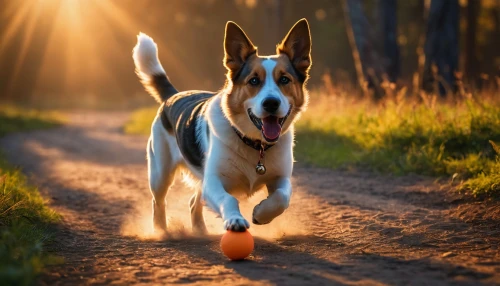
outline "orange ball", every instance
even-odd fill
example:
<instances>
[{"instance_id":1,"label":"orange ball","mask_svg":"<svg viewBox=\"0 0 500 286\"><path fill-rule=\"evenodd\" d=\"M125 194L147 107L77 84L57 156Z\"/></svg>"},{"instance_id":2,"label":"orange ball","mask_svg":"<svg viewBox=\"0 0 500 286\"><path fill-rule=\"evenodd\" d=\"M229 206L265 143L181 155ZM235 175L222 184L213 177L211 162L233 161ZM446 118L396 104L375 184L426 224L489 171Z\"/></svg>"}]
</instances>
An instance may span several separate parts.
<instances>
[{"instance_id":1,"label":"orange ball","mask_svg":"<svg viewBox=\"0 0 500 286\"><path fill-rule=\"evenodd\" d=\"M228 230L222 237L220 245L223 253L227 257L232 260L241 260L245 258L253 251L254 247L254 240L252 236L249 231L240 232L230 231Z\"/></svg>"}]
</instances>

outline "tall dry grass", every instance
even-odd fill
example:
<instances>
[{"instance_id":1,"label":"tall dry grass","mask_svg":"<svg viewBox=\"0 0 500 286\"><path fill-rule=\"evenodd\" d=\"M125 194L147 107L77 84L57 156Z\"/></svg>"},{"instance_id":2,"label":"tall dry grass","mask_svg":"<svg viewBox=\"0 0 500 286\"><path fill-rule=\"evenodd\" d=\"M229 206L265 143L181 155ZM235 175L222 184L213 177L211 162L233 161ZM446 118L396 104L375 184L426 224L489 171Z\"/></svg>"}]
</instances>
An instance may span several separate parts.
<instances>
[{"instance_id":1,"label":"tall dry grass","mask_svg":"<svg viewBox=\"0 0 500 286\"><path fill-rule=\"evenodd\" d=\"M397 174L414 173L446 177L459 183L459 189L469 192L474 195L491 195L495 196L500 194L500 164L496 147L500 141L500 92L492 90L477 93L467 92L463 87L460 91L446 99L420 91L416 94L403 87L399 89L393 84L383 85L386 95L382 100L376 101L355 95L327 84L323 89L311 93L310 106L297 125L296 132L297 136L296 155L299 160L326 167L339 168L361 168Z\"/></svg>"}]
</instances>

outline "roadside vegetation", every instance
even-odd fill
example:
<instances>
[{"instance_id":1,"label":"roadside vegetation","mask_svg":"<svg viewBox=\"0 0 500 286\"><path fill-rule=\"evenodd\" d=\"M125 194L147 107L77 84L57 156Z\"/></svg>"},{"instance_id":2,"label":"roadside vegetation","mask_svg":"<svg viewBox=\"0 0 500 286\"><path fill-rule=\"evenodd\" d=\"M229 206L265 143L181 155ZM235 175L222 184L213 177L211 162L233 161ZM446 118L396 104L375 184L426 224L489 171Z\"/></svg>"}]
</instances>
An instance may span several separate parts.
<instances>
[{"instance_id":1,"label":"roadside vegetation","mask_svg":"<svg viewBox=\"0 0 500 286\"><path fill-rule=\"evenodd\" d=\"M414 173L445 178L457 185L459 190L478 197L500 197L500 99L482 94L477 97L470 95L459 100L443 101L434 96L423 95L408 97L404 89L400 93L375 103L371 100L354 97L345 92L334 92L335 96L322 92L312 92L309 107L296 126L296 142L295 153L297 160L323 167L347 169L362 169L399 175ZM125 127L126 132L137 134L149 134L152 120L156 113L157 108L146 108L136 111L131 120Z\"/></svg>"},{"instance_id":2,"label":"roadside vegetation","mask_svg":"<svg viewBox=\"0 0 500 286\"><path fill-rule=\"evenodd\" d=\"M27 285L32 284L37 274L41 272L45 264L58 262L59 258L51 256L44 252L45 243L50 239L52 234L50 226L59 220L59 215L45 205L44 201L36 187L30 186L20 170L9 165L0 152L0 279L3 285ZM12 132L31 130L52 127L58 125L59 120L53 114L9 107L0 107L0 137Z\"/></svg>"},{"instance_id":3,"label":"roadside vegetation","mask_svg":"<svg viewBox=\"0 0 500 286\"><path fill-rule=\"evenodd\" d=\"M129 134L136 134L149 135L151 131L151 126L154 119L157 113L159 106L143 108L137 110L132 114L131 118L124 127L124 131Z\"/></svg>"},{"instance_id":4,"label":"roadside vegetation","mask_svg":"<svg viewBox=\"0 0 500 286\"><path fill-rule=\"evenodd\" d=\"M36 110L27 108L20 108L10 104L0 103L0 137L13 132L34 130L50 128L58 125L63 119L57 112Z\"/></svg>"},{"instance_id":5,"label":"roadside vegetation","mask_svg":"<svg viewBox=\"0 0 500 286\"><path fill-rule=\"evenodd\" d=\"M463 98L457 101L439 101L437 97L422 95L418 98L408 99L403 93L374 104L371 100L356 100L343 95L333 97L312 93L311 103L308 110L297 124L297 136L296 153L299 160L325 167L338 168L365 168L375 171L402 174L414 173L448 178L459 184L458 189L476 196L500 196L500 150L497 146L500 141L500 100L487 96Z\"/></svg>"}]
</instances>

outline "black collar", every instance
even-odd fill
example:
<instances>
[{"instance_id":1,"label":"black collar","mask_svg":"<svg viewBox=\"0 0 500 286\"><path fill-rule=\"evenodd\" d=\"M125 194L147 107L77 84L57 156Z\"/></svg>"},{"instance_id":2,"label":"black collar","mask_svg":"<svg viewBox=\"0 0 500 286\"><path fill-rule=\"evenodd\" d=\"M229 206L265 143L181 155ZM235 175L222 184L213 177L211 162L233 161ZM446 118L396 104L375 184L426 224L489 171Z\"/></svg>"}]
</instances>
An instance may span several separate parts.
<instances>
[{"instance_id":1,"label":"black collar","mask_svg":"<svg viewBox=\"0 0 500 286\"><path fill-rule=\"evenodd\" d=\"M273 144L269 144L261 142L263 141L257 140L253 140L244 136L236 127L232 126L233 129L238 136L245 144L254 149L258 151L265 151L273 146L275 145ZM283 126L286 120L290 114L292 110L292 106L290 103L290 107L289 110L286 115L283 119L280 125Z\"/></svg>"},{"instance_id":2,"label":"black collar","mask_svg":"<svg viewBox=\"0 0 500 286\"><path fill-rule=\"evenodd\" d=\"M233 126L232 127L233 129L240 139L248 146L258 151L261 151L262 149L265 151L273 146L274 146L274 144L270 144L264 143L260 140L254 140L244 136L238 129Z\"/></svg>"}]
</instances>

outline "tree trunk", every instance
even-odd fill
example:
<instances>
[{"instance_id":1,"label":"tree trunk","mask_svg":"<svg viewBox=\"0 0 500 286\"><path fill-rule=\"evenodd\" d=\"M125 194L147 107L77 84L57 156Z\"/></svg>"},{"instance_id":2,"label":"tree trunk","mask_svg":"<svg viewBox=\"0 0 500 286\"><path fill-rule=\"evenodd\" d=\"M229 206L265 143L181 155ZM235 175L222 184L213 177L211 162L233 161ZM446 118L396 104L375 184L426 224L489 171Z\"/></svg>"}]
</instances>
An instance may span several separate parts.
<instances>
[{"instance_id":1,"label":"tree trunk","mask_svg":"<svg viewBox=\"0 0 500 286\"><path fill-rule=\"evenodd\" d=\"M396 81L400 71L399 52L399 48L397 42L397 27L396 0L388 0L378 1L379 15L382 26L377 36L377 30L369 22L364 12L361 0L344 0L343 3L347 33L352 50L354 60L359 83L364 90L370 90L373 94L375 98L381 98L385 94L384 89L380 86L385 76L392 82ZM379 50L376 43L380 43ZM377 41L382 37L382 42Z\"/></svg>"},{"instance_id":2,"label":"tree trunk","mask_svg":"<svg viewBox=\"0 0 500 286\"><path fill-rule=\"evenodd\" d=\"M400 53L397 41L397 0L381 0L379 3L379 13L382 23L383 51L385 72L391 82L395 82L400 74Z\"/></svg>"},{"instance_id":3,"label":"tree trunk","mask_svg":"<svg viewBox=\"0 0 500 286\"><path fill-rule=\"evenodd\" d=\"M492 47L497 47L497 50L500 45L500 5L497 5L497 6L491 9L490 13L494 23L495 23L495 29L493 32L492 41L491 43ZM493 69L493 74L495 77L496 84L498 89L500 90L500 66L498 65Z\"/></svg>"},{"instance_id":4,"label":"tree trunk","mask_svg":"<svg viewBox=\"0 0 500 286\"><path fill-rule=\"evenodd\" d=\"M414 11L420 16L417 19L417 23L419 27L419 34L418 43L416 51L417 57L417 70L413 78L413 94L419 94L422 86L423 86L423 78L425 62L425 55L424 51L425 39L425 24L427 21L428 13L430 5L430 0L423 1L419 1Z\"/></svg>"},{"instance_id":5,"label":"tree trunk","mask_svg":"<svg viewBox=\"0 0 500 286\"><path fill-rule=\"evenodd\" d=\"M350 15L350 10L348 4L348 0L344 0L343 3L345 23L346 27L346 31L351 48L354 63L358 82L363 91L366 91L365 76L363 70L363 64L361 60L360 52L356 41L352 19Z\"/></svg>"},{"instance_id":6,"label":"tree trunk","mask_svg":"<svg viewBox=\"0 0 500 286\"><path fill-rule=\"evenodd\" d=\"M465 55L465 72L470 83L474 86L476 85L478 76L479 75L478 62L476 51L476 38L478 16L481 2L478 0L468 0L467 11L467 28L466 32Z\"/></svg>"},{"instance_id":7,"label":"tree trunk","mask_svg":"<svg viewBox=\"0 0 500 286\"><path fill-rule=\"evenodd\" d=\"M423 80L423 88L428 92L436 92L443 96L455 90L455 76L454 74L458 67L459 51L459 28L458 24L459 8L458 0L432 0L429 11L426 36L426 42L424 48L426 58L425 62Z\"/></svg>"}]
</instances>

